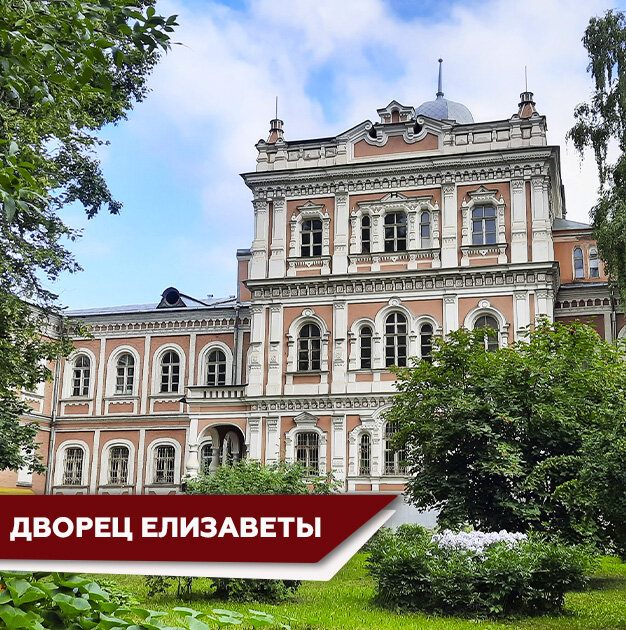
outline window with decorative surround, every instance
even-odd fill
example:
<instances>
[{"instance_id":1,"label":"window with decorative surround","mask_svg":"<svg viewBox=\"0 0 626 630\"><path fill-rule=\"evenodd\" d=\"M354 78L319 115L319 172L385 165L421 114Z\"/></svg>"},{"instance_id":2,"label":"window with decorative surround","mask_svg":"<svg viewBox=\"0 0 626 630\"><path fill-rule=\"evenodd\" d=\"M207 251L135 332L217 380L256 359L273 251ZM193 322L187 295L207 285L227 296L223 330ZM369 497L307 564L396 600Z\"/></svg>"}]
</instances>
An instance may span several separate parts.
<instances>
[{"instance_id":1,"label":"window with decorative surround","mask_svg":"<svg viewBox=\"0 0 626 630\"><path fill-rule=\"evenodd\" d=\"M363 215L361 219L361 253L365 254L370 253L371 249L371 219L369 215Z\"/></svg>"},{"instance_id":2,"label":"window with decorative surround","mask_svg":"<svg viewBox=\"0 0 626 630\"><path fill-rule=\"evenodd\" d=\"M301 222L301 248L300 252L302 257L313 257L322 255L322 244L323 236L322 221L318 219L308 219Z\"/></svg>"},{"instance_id":3,"label":"window with decorative surround","mask_svg":"<svg viewBox=\"0 0 626 630\"><path fill-rule=\"evenodd\" d=\"M174 446L168 445L159 445L154 450L154 476L153 483L158 484L175 484L175 462L176 452Z\"/></svg>"},{"instance_id":4,"label":"window with decorative surround","mask_svg":"<svg viewBox=\"0 0 626 630\"><path fill-rule=\"evenodd\" d=\"M371 475L371 436L367 433L363 433L360 438L359 445L359 475Z\"/></svg>"},{"instance_id":5,"label":"window with decorative surround","mask_svg":"<svg viewBox=\"0 0 626 630\"><path fill-rule=\"evenodd\" d=\"M584 256L583 251L581 247L576 247L573 251L573 259L574 279L585 279L584 260Z\"/></svg>"},{"instance_id":6,"label":"window with decorative surround","mask_svg":"<svg viewBox=\"0 0 626 630\"><path fill-rule=\"evenodd\" d=\"M213 445L212 440L203 444L200 450L200 471L205 474L209 472L213 458Z\"/></svg>"},{"instance_id":7,"label":"window with decorative surround","mask_svg":"<svg viewBox=\"0 0 626 630\"><path fill-rule=\"evenodd\" d=\"M497 243L496 216L496 209L492 206L475 206L472 210L472 245L491 245Z\"/></svg>"},{"instance_id":8,"label":"window with decorative surround","mask_svg":"<svg viewBox=\"0 0 626 630\"><path fill-rule=\"evenodd\" d=\"M407 471L403 463L406 457L405 449L396 449L393 445L394 436L399 432L399 423L394 421L386 422L384 436L384 474L389 475L402 475Z\"/></svg>"},{"instance_id":9,"label":"window with decorative surround","mask_svg":"<svg viewBox=\"0 0 626 630\"><path fill-rule=\"evenodd\" d=\"M72 396L88 396L89 394L91 370L91 361L86 355L80 354L75 360L73 365L72 380Z\"/></svg>"},{"instance_id":10,"label":"window with decorative surround","mask_svg":"<svg viewBox=\"0 0 626 630\"><path fill-rule=\"evenodd\" d=\"M109 451L108 474L108 481L109 485L124 485L128 483L129 454L129 447L121 445L119 446L113 446Z\"/></svg>"},{"instance_id":11,"label":"window with decorative surround","mask_svg":"<svg viewBox=\"0 0 626 630\"><path fill-rule=\"evenodd\" d=\"M432 359L431 355L432 351L433 326L429 323L425 323L420 326L420 358L431 363Z\"/></svg>"},{"instance_id":12,"label":"window with decorative surround","mask_svg":"<svg viewBox=\"0 0 626 630\"><path fill-rule=\"evenodd\" d=\"M133 395L135 362L134 357L129 353L124 353L118 358L116 368L116 376L115 395Z\"/></svg>"},{"instance_id":13,"label":"window with decorative surround","mask_svg":"<svg viewBox=\"0 0 626 630\"><path fill-rule=\"evenodd\" d=\"M359 346L360 368L363 369L372 369L372 344L373 332L371 327L367 325L361 327L359 338Z\"/></svg>"},{"instance_id":14,"label":"window with decorative surround","mask_svg":"<svg viewBox=\"0 0 626 630\"><path fill-rule=\"evenodd\" d=\"M384 220L384 252L399 252L406 251L407 247L407 215L403 212L392 212L385 215Z\"/></svg>"},{"instance_id":15,"label":"window with decorative surround","mask_svg":"<svg viewBox=\"0 0 626 630\"><path fill-rule=\"evenodd\" d=\"M432 247L432 238L431 215L429 211L423 211L420 215L419 231L420 235L420 248L425 249Z\"/></svg>"},{"instance_id":16,"label":"window with decorative surround","mask_svg":"<svg viewBox=\"0 0 626 630\"><path fill-rule=\"evenodd\" d=\"M207 359L207 386L222 386L226 384L227 360L225 353L220 349L216 349L209 352Z\"/></svg>"},{"instance_id":17,"label":"window with decorative surround","mask_svg":"<svg viewBox=\"0 0 626 630\"><path fill-rule=\"evenodd\" d=\"M79 447L69 447L65 449L63 463L63 472L62 485L69 486L78 486L83 485L83 475L84 453L83 449Z\"/></svg>"},{"instance_id":18,"label":"window with decorative surround","mask_svg":"<svg viewBox=\"0 0 626 630\"><path fill-rule=\"evenodd\" d=\"M481 315L475 320L474 329L490 329L495 332L490 334L485 332L483 344L486 350L491 352L497 350L499 347L499 325L495 317L488 315Z\"/></svg>"},{"instance_id":19,"label":"window with decorative surround","mask_svg":"<svg viewBox=\"0 0 626 630\"><path fill-rule=\"evenodd\" d=\"M317 433L313 432L300 432L296 434L295 457L296 461L302 464L305 469L311 474L319 474L319 438Z\"/></svg>"},{"instance_id":20,"label":"window with decorative surround","mask_svg":"<svg viewBox=\"0 0 626 630\"><path fill-rule=\"evenodd\" d=\"M401 367L406 366L407 362L408 331L407 322L405 315L399 312L393 312L385 319L385 366L389 367L393 365Z\"/></svg>"},{"instance_id":21,"label":"window with decorative surround","mask_svg":"<svg viewBox=\"0 0 626 630\"><path fill-rule=\"evenodd\" d=\"M176 393L179 391L180 375L180 358L177 352L170 350L163 355L161 363L160 393Z\"/></svg>"},{"instance_id":22,"label":"window with decorative surround","mask_svg":"<svg viewBox=\"0 0 626 630\"><path fill-rule=\"evenodd\" d=\"M321 369L321 332L318 324L308 323L301 327L298 337L298 352L297 367L298 371L317 371Z\"/></svg>"}]
</instances>

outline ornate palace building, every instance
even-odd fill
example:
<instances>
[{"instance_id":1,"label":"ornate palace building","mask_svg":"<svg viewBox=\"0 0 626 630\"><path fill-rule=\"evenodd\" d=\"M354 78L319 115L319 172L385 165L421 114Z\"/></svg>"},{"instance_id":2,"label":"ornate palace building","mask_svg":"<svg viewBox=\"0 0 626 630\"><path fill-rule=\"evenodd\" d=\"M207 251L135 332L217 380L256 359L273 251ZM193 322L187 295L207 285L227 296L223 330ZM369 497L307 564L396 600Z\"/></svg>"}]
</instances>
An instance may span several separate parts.
<instances>
[{"instance_id":1,"label":"ornate palace building","mask_svg":"<svg viewBox=\"0 0 626 630\"><path fill-rule=\"evenodd\" d=\"M398 492L404 487L403 457L388 446L395 427L383 418L395 390L390 365L406 365L410 357L429 358L432 338L459 328L491 327L498 333L486 343L503 346L520 338L537 317L587 321L607 340L621 334L626 321L609 297L606 280L589 225L567 220L558 146L548 145L546 119L536 109L532 93L524 92L513 115L493 122L475 122L467 107L445 99L440 86L436 98L415 108L393 101L378 111L378 122L364 121L336 136L296 141L285 139L282 120L272 120L268 139L257 143L256 169L241 176L253 195L254 238L250 248L239 250L237 296L223 300L194 298L170 286L154 304L75 311L68 315L91 331L90 338L75 338L75 353L54 368L55 380L26 395L41 426L40 439L48 475L0 473L0 483L53 494L178 493L185 477L243 457L269 462L299 460L313 471L332 472L349 492Z\"/></svg>"}]
</instances>

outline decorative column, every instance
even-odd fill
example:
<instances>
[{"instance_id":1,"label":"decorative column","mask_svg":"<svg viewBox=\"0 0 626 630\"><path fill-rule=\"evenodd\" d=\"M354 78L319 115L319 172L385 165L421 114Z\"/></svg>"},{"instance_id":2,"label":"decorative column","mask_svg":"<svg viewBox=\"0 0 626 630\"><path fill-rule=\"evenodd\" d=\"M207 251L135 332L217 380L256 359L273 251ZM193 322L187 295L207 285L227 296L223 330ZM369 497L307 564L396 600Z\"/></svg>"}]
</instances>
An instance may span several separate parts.
<instances>
[{"instance_id":1,"label":"decorative column","mask_svg":"<svg viewBox=\"0 0 626 630\"><path fill-rule=\"evenodd\" d=\"M531 178L532 221L532 262L541 262L553 260L553 252L551 232L551 226L548 195L548 185L547 178L543 176Z\"/></svg>"},{"instance_id":2,"label":"decorative column","mask_svg":"<svg viewBox=\"0 0 626 630\"><path fill-rule=\"evenodd\" d=\"M250 416L247 420L247 448L247 452L249 459L261 462L262 450L262 416Z\"/></svg>"},{"instance_id":3,"label":"decorative column","mask_svg":"<svg viewBox=\"0 0 626 630\"><path fill-rule=\"evenodd\" d=\"M332 271L336 274L344 274L348 272L348 244L349 239L348 235L349 223L349 194L345 191L335 192L334 234L334 251L332 257Z\"/></svg>"},{"instance_id":4,"label":"decorative column","mask_svg":"<svg viewBox=\"0 0 626 630\"><path fill-rule=\"evenodd\" d=\"M267 395L281 395L282 381L283 345L283 307L280 305L271 305L269 308L269 344L268 363L267 367L268 375L266 390Z\"/></svg>"},{"instance_id":5,"label":"decorative column","mask_svg":"<svg viewBox=\"0 0 626 630\"><path fill-rule=\"evenodd\" d=\"M526 209L526 186L523 178L516 178L511 180L511 215L512 219L511 242L511 263L528 262L527 232Z\"/></svg>"},{"instance_id":6,"label":"decorative column","mask_svg":"<svg viewBox=\"0 0 626 630\"><path fill-rule=\"evenodd\" d=\"M192 478L196 478L198 475L200 466L198 454L198 419L193 417L190 420L190 424L188 432L188 454L185 466L185 476Z\"/></svg>"},{"instance_id":7,"label":"decorative column","mask_svg":"<svg viewBox=\"0 0 626 630\"><path fill-rule=\"evenodd\" d=\"M338 393L345 392L346 387L348 355L347 338L347 305L345 301L335 302L333 306L333 367L331 389L331 393Z\"/></svg>"},{"instance_id":8,"label":"decorative column","mask_svg":"<svg viewBox=\"0 0 626 630\"><path fill-rule=\"evenodd\" d=\"M252 396L262 395L263 391L264 375L264 361L265 339L266 317L266 307L258 305L253 305L250 307L251 313L251 330L248 373L248 380L247 393Z\"/></svg>"},{"instance_id":9,"label":"decorative column","mask_svg":"<svg viewBox=\"0 0 626 630\"><path fill-rule=\"evenodd\" d=\"M343 483L346 477L346 418L345 414L332 415L331 460L331 469L336 478Z\"/></svg>"},{"instance_id":10,"label":"decorative column","mask_svg":"<svg viewBox=\"0 0 626 630\"><path fill-rule=\"evenodd\" d=\"M268 211L269 205L267 199L255 199L253 202L255 222L254 223L254 237L251 248L250 279L266 278L269 235L268 229L269 223Z\"/></svg>"},{"instance_id":11,"label":"decorative column","mask_svg":"<svg viewBox=\"0 0 626 630\"><path fill-rule=\"evenodd\" d=\"M272 204L273 208L272 232L271 239L269 266L269 277L284 277L286 270L286 232L287 228L286 223L286 201L284 197L275 197Z\"/></svg>"},{"instance_id":12,"label":"decorative column","mask_svg":"<svg viewBox=\"0 0 626 630\"><path fill-rule=\"evenodd\" d=\"M265 463L268 464L275 463L281 459L280 447L281 419L279 416L268 416L266 419L266 428Z\"/></svg>"},{"instance_id":13,"label":"decorative column","mask_svg":"<svg viewBox=\"0 0 626 630\"><path fill-rule=\"evenodd\" d=\"M516 341L524 338L530 324L531 318L529 302L529 295L527 291L514 291L515 325L514 338Z\"/></svg>"},{"instance_id":14,"label":"decorative column","mask_svg":"<svg viewBox=\"0 0 626 630\"><path fill-rule=\"evenodd\" d=\"M458 206L456 198L456 185L452 183L447 183L442 185L441 238L441 267L458 267L458 245L457 240L458 212Z\"/></svg>"},{"instance_id":15,"label":"decorative column","mask_svg":"<svg viewBox=\"0 0 626 630\"><path fill-rule=\"evenodd\" d=\"M443 322L444 334L448 334L453 331L459 329L458 310L458 297L455 295L448 295L443 298L444 303L443 316Z\"/></svg>"}]
</instances>

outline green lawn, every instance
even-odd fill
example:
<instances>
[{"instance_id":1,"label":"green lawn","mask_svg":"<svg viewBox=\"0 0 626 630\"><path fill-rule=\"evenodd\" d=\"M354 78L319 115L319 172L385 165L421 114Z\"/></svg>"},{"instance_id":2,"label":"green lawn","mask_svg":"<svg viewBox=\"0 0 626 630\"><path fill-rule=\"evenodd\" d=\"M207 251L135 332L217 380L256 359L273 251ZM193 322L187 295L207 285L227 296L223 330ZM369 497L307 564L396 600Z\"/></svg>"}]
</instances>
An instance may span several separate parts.
<instances>
[{"instance_id":1,"label":"green lawn","mask_svg":"<svg viewBox=\"0 0 626 630\"><path fill-rule=\"evenodd\" d=\"M388 630L445 630L546 629L606 630L626 629L626 565L613 558L604 558L587 591L568 593L566 601L567 614L557 617L543 617L503 622L468 620L453 618L442 618L416 614L398 614L373 605L374 586L365 569L365 554L358 554L329 582L305 582L290 601L279 605L251 604L238 604L211 599L199 593L209 582L202 580L195 581L193 599L189 602L181 603L171 594L148 598L142 577L125 575L115 576L115 581L151 609L170 610L176 606L187 606L202 610L225 608L236 610L256 609L296 619L291 625L294 630L334 629L349 630L365 629ZM170 622L181 622L180 618L173 613Z\"/></svg>"}]
</instances>

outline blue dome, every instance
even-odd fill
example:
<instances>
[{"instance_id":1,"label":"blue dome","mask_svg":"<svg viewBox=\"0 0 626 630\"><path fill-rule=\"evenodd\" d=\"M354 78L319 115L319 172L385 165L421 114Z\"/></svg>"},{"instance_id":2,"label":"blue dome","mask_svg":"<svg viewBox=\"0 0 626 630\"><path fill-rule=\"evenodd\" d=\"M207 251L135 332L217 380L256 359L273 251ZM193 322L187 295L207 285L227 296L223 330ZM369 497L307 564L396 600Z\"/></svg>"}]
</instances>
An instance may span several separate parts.
<instances>
[{"instance_id":1,"label":"blue dome","mask_svg":"<svg viewBox=\"0 0 626 630\"><path fill-rule=\"evenodd\" d=\"M461 124L473 123L474 119L468 108L462 104L445 99L441 93L438 93L437 98L431 101L427 101L421 104L416 110L416 115L422 115L441 120L453 120Z\"/></svg>"}]
</instances>

